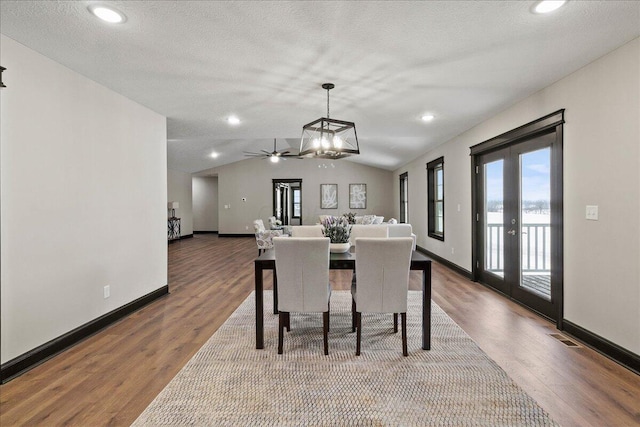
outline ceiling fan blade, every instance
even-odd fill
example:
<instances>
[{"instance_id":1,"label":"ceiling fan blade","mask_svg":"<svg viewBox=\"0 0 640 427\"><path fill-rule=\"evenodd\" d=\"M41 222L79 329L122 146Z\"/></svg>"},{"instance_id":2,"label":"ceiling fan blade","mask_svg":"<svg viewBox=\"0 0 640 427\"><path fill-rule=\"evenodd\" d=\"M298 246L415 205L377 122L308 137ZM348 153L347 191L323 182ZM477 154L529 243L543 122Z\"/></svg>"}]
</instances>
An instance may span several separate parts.
<instances>
[{"instance_id":1,"label":"ceiling fan blade","mask_svg":"<svg viewBox=\"0 0 640 427\"><path fill-rule=\"evenodd\" d=\"M261 150L262 152L269 156L273 155L272 154L272 153L265 150Z\"/></svg>"},{"instance_id":2,"label":"ceiling fan blade","mask_svg":"<svg viewBox=\"0 0 640 427\"><path fill-rule=\"evenodd\" d=\"M243 152L245 156L252 157L265 157L265 155L260 153L250 152Z\"/></svg>"},{"instance_id":3,"label":"ceiling fan blade","mask_svg":"<svg viewBox=\"0 0 640 427\"><path fill-rule=\"evenodd\" d=\"M286 150L288 151L279 152L280 155L286 155L290 153L290 151Z\"/></svg>"}]
</instances>

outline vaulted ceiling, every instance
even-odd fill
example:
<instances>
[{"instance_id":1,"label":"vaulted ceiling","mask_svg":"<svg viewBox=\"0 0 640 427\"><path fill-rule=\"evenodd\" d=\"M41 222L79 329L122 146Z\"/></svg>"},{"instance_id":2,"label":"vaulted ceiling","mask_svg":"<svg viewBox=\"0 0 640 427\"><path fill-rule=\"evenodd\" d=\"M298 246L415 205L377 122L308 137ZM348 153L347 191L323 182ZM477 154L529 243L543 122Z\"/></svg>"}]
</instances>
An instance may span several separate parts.
<instances>
[{"instance_id":1,"label":"vaulted ceiling","mask_svg":"<svg viewBox=\"0 0 640 427\"><path fill-rule=\"evenodd\" d=\"M86 9L95 1L1 1L0 6L0 30L3 34L167 117L169 168L189 172L196 172L244 159L243 151L273 150L273 138L277 138L279 149L298 148L303 125L326 115L326 94L320 84L331 81L337 87L331 91L331 117L355 122L362 154L349 160L391 170L459 134L640 35L640 1L571 1L551 15L533 14L531 1L103 1L127 15L125 24L105 24ZM231 126L226 119L235 114L242 123ZM430 123L420 120L427 113L435 115ZM11 70L6 70L3 79L10 86Z\"/></svg>"}]
</instances>

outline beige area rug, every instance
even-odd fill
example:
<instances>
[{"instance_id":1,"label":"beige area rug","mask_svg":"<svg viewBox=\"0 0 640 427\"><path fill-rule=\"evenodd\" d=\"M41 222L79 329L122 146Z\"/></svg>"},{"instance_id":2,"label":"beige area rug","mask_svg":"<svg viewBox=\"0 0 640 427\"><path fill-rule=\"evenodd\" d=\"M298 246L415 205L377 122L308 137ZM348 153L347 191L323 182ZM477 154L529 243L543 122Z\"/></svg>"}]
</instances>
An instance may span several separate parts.
<instances>
[{"instance_id":1,"label":"beige area rug","mask_svg":"<svg viewBox=\"0 0 640 427\"><path fill-rule=\"evenodd\" d=\"M135 421L134 426L254 426L258 425L279 426L541 426L556 425L539 405L510 379L503 370L482 351L459 326L433 302L432 307L432 350L421 350L421 292L411 291L409 297L408 326L409 357L402 357L400 332L393 334L392 315L363 314L363 333L362 356L355 357L356 336L351 332L350 295L349 291L334 291L331 300L331 318L329 340L329 357L322 354L322 314L291 314L291 332L285 334L283 355L277 355L277 316L272 314L272 293L265 291L265 350L255 350L255 305L253 292Z\"/></svg>"}]
</instances>

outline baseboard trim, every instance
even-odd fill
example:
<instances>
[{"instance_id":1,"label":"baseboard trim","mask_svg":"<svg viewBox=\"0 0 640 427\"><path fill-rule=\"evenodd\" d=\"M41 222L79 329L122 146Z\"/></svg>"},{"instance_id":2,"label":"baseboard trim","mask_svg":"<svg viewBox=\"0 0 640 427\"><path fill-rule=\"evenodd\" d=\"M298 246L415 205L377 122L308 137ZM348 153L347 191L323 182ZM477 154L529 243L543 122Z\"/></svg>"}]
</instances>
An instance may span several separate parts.
<instances>
[{"instance_id":1,"label":"baseboard trim","mask_svg":"<svg viewBox=\"0 0 640 427\"><path fill-rule=\"evenodd\" d=\"M620 346L565 319L563 319L563 331L578 339L590 347L635 373L640 375L640 356Z\"/></svg>"},{"instance_id":2,"label":"baseboard trim","mask_svg":"<svg viewBox=\"0 0 640 427\"><path fill-rule=\"evenodd\" d=\"M422 253L457 273L470 280L472 280L472 273L469 271L434 253L422 247L418 246L417 245L416 250Z\"/></svg>"},{"instance_id":3,"label":"baseboard trim","mask_svg":"<svg viewBox=\"0 0 640 427\"><path fill-rule=\"evenodd\" d=\"M218 236L221 237L255 237L255 234L237 234L233 233L227 234L220 234L219 232Z\"/></svg>"},{"instance_id":4,"label":"baseboard trim","mask_svg":"<svg viewBox=\"0 0 640 427\"><path fill-rule=\"evenodd\" d=\"M37 366L94 334L127 316L135 311L164 296L169 294L168 284L129 303L95 319L48 342L1 365L0 366L0 383L3 384Z\"/></svg>"},{"instance_id":5,"label":"baseboard trim","mask_svg":"<svg viewBox=\"0 0 640 427\"><path fill-rule=\"evenodd\" d=\"M193 234L218 234L218 231L193 231Z\"/></svg>"}]
</instances>

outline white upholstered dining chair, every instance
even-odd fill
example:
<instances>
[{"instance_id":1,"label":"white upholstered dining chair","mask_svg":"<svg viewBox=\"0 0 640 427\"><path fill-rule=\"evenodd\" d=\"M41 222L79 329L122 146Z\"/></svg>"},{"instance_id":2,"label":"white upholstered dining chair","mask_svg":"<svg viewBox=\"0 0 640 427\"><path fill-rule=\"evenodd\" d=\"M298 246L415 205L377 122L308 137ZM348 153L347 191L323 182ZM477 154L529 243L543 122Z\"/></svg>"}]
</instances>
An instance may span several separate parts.
<instances>
[{"instance_id":1,"label":"white upholstered dining chair","mask_svg":"<svg viewBox=\"0 0 640 427\"><path fill-rule=\"evenodd\" d=\"M299 226L291 226L291 237L324 237L323 233L323 229L321 225L303 225Z\"/></svg>"},{"instance_id":2,"label":"white upholstered dining chair","mask_svg":"<svg viewBox=\"0 0 640 427\"><path fill-rule=\"evenodd\" d=\"M323 328L324 354L328 355L329 307L329 302L331 290L329 279L329 238L307 238L290 238L278 237L273 239L274 244L276 271L278 285L277 290L279 315L278 338L278 354L283 354L283 340L284 328L290 326L290 312L297 312L307 313L312 312L323 312Z\"/></svg>"},{"instance_id":3,"label":"white upholstered dining chair","mask_svg":"<svg viewBox=\"0 0 640 427\"><path fill-rule=\"evenodd\" d=\"M357 238L365 237L369 237L384 238L388 237L388 229L386 225L370 225L354 224L351 228L350 239L351 245L354 246Z\"/></svg>"},{"instance_id":4,"label":"white upholstered dining chair","mask_svg":"<svg viewBox=\"0 0 640 427\"><path fill-rule=\"evenodd\" d=\"M413 239L409 237L399 238L358 238L356 244L356 268L357 284L352 284L352 315L355 319L355 326L357 333L356 355L360 355L362 323L362 313L394 313L394 332L397 332L397 314L400 313L402 321L402 339L403 355L407 357L406 317L409 277Z\"/></svg>"}]
</instances>

